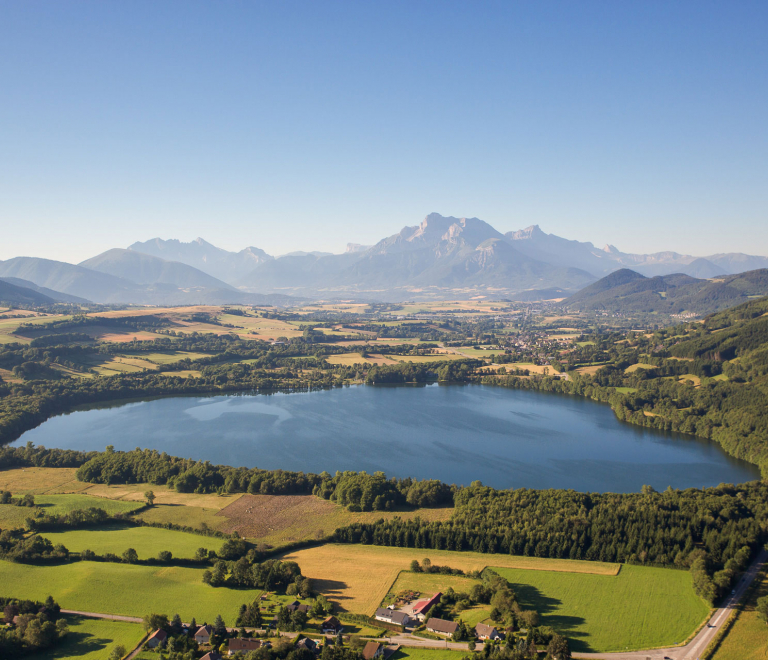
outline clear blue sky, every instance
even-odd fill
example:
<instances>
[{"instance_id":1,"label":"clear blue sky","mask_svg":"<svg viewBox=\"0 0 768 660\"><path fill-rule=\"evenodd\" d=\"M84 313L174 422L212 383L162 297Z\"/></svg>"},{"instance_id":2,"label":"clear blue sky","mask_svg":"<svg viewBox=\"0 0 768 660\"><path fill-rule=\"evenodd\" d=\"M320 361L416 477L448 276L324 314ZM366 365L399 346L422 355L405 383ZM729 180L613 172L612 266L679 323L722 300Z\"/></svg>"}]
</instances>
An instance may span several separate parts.
<instances>
[{"instance_id":1,"label":"clear blue sky","mask_svg":"<svg viewBox=\"0 0 768 660\"><path fill-rule=\"evenodd\" d=\"M674 250L701 255L726 250L768 255L768 2L753 2L490 2L395 2L66 1L0 0L0 260L21 254L78 261L106 249L157 236L189 240L199 236L230 250L255 245L275 254L298 249L342 250L346 242L370 243L420 221L428 212L482 217L503 232L538 223L545 231L632 251Z\"/></svg>"}]
</instances>

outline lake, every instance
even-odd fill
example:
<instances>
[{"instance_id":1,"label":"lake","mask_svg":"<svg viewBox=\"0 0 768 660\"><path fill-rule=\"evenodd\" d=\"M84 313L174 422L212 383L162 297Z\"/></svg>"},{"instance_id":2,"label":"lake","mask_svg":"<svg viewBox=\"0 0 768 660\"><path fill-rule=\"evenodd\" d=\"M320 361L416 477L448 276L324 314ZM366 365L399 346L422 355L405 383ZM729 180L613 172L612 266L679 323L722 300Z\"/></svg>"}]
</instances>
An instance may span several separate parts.
<instances>
[{"instance_id":1,"label":"lake","mask_svg":"<svg viewBox=\"0 0 768 660\"><path fill-rule=\"evenodd\" d=\"M607 405L572 396L477 385L433 385L416 387L360 386L304 393L165 398L83 410L53 418L25 434L16 442L82 450L102 450L110 444L119 450L154 448L172 455L210 461L219 464L312 472L347 470L383 471L389 476L439 479L447 483L468 484L476 479L496 488L567 488L581 491L634 492L646 483L660 489L713 486L723 482L739 483L760 478L757 467L727 456L716 443L694 437L655 431L619 422Z\"/></svg>"}]
</instances>

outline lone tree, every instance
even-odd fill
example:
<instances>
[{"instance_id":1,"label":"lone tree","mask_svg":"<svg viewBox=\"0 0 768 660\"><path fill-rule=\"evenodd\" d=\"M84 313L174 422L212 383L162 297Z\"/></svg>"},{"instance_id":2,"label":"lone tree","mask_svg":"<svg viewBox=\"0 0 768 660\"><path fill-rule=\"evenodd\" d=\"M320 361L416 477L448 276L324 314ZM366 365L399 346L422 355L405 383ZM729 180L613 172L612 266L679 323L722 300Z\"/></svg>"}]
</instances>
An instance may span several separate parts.
<instances>
[{"instance_id":1,"label":"lone tree","mask_svg":"<svg viewBox=\"0 0 768 660\"><path fill-rule=\"evenodd\" d=\"M118 645L112 648L109 658L109 660L121 660L126 654L126 648L122 645Z\"/></svg>"},{"instance_id":2,"label":"lone tree","mask_svg":"<svg viewBox=\"0 0 768 660\"><path fill-rule=\"evenodd\" d=\"M123 562L131 564L138 562L138 555L135 549L129 548L122 554Z\"/></svg>"},{"instance_id":3,"label":"lone tree","mask_svg":"<svg viewBox=\"0 0 768 660\"><path fill-rule=\"evenodd\" d=\"M144 493L144 496L149 506L153 506L154 504L155 499L155 495L153 491L149 490Z\"/></svg>"}]
</instances>

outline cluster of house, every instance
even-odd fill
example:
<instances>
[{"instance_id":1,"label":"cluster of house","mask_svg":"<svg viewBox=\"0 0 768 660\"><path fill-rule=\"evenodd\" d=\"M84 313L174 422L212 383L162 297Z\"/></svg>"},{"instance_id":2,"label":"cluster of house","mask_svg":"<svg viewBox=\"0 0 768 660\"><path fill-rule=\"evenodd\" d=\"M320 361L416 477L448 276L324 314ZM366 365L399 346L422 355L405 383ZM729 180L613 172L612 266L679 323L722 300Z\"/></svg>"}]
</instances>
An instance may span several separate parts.
<instances>
[{"instance_id":1,"label":"cluster of house","mask_svg":"<svg viewBox=\"0 0 768 660\"><path fill-rule=\"evenodd\" d=\"M228 648L227 655L231 656L238 652L244 653L264 647L269 649L272 645L269 641L249 638L233 638L228 640ZM321 623L322 634L335 636L343 632L343 626L337 617L329 616ZM145 646L152 649L164 647L169 636L163 629L158 629L149 636ZM197 628L193 634L195 641L201 645L209 644L214 630L212 626L206 624ZM316 653L319 651L319 645L310 638L302 638L296 644L296 648L305 648ZM221 656L212 650L200 660L220 660ZM286 607L293 607L292 611L305 611L306 605L301 605L297 601Z\"/></svg>"},{"instance_id":2,"label":"cluster of house","mask_svg":"<svg viewBox=\"0 0 768 660\"><path fill-rule=\"evenodd\" d=\"M404 628L411 627L418 625L426 620L427 614L432 607L440 601L442 593L438 593L429 598L419 600L404 607L398 610L392 606L376 609L375 618L380 621L401 626Z\"/></svg>"},{"instance_id":3,"label":"cluster of house","mask_svg":"<svg viewBox=\"0 0 768 660\"><path fill-rule=\"evenodd\" d=\"M430 598L419 600L400 609L396 609L392 606L376 609L375 618L379 621L400 626L404 629L425 623L427 631L448 637L453 635L460 626L455 622L432 617L427 619L427 615L431 608L440 601L442 594L439 592ZM502 634L495 627L480 623L475 628L475 634L478 640L492 640L504 638Z\"/></svg>"}]
</instances>

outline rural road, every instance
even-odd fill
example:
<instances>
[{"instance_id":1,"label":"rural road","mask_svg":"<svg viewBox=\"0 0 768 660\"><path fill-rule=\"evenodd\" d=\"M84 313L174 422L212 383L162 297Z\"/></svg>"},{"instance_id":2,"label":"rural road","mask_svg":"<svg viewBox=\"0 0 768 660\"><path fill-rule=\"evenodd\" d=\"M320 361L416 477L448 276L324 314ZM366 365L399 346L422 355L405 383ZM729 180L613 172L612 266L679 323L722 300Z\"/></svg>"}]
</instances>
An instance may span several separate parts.
<instances>
[{"instance_id":1,"label":"rural road","mask_svg":"<svg viewBox=\"0 0 768 660\"><path fill-rule=\"evenodd\" d=\"M686 646L637 651L598 653L573 653L573 657L588 660L663 660L667 658L674 660L697 660L706 649L743 596L756 577L760 569L768 558L768 552L764 548L742 577L734 590L735 593L728 597L721 608L717 609L707 623ZM467 650L467 642L437 641L398 633L387 638L390 644L422 648ZM135 617L61 609L62 613L87 617L137 623L141 623L143 619ZM285 636L294 637L299 633L280 633ZM477 650L482 650L482 643L477 643Z\"/></svg>"}]
</instances>

